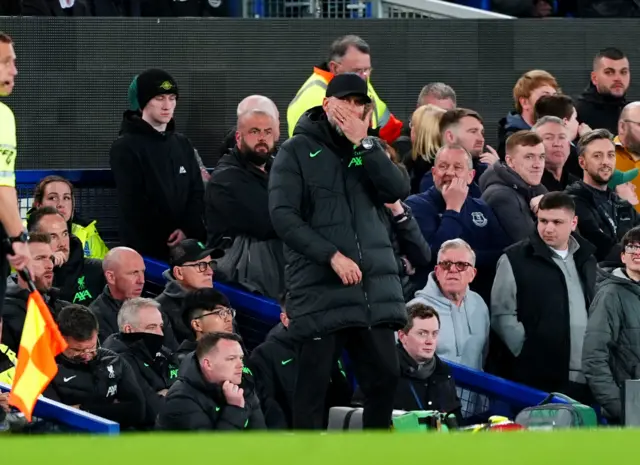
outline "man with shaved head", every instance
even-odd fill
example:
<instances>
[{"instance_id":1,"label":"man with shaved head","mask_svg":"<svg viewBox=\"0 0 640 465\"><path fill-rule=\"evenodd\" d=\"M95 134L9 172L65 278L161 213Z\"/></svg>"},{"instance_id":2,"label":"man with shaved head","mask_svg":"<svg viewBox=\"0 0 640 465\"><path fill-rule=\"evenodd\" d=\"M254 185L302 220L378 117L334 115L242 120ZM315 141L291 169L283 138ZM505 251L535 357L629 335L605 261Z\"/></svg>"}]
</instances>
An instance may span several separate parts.
<instances>
[{"instance_id":1,"label":"man with shaved head","mask_svg":"<svg viewBox=\"0 0 640 465\"><path fill-rule=\"evenodd\" d=\"M628 103L622 110L618 123L618 135L614 140L616 148L616 169L625 172L635 168L640 168L640 101ZM636 187L636 189L640 188L640 179L636 178L632 182ZM640 205L635 206L636 211L640 212Z\"/></svg>"},{"instance_id":2,"label":"man with shaved head","mask_svg":"<svg viewBox=\"0 0 640 465\"><path fill-rule=\"evenodd\" d=\"M263 250L263 245L270 249L268 256L282 257L282 245L273 229L268 208L268 185L269 173L279 132L278 110L268 98L256 94L243 100L238 107L237 128L235 135L236 146L221 159L205 189L205 219L209 247L223 248L233 243L232 247L242 249L235 253L229 253L218 264L219 279L241 283L252 290L275 298L282 290L279 279L267 282L263 279L266 275L277 276L279 270L284 268L284 259L262 264L262 269L257 271L260 276L253 276L255 269L236 269L243 261L242 257L259 241L258 247Z\"/></svg>"},{"instance_id":3,"label":"man with shaved head","mask_svg":"<svg viewBox=\"0 0 640 465\"><path fill-rule=\"evenodd\" d=\"M238 104L237 111L237 118L239 118L248 111L259 109L268 114L272 115L275 120L274 135L274 139L276 146L280 136L280 114L278 108L272 100L265 96L255 94L245 98ZM219 156L221 159L225 155L232 152L236 146L236 138L237 126L234 125L225 135L220 151Z\"/></svg>"},{"instance_id":4,"label":"man with shaved head","mask_svg":"<svg viewBox=\"0 0 640 465\"><path fill-rule=\"evenodd\" d=\"M133 249L126 247L116 247L108 252L103 261L103 271L107 283L99 297L89 307L97 317L99 324L99 338L102 342L109 336L119 331L117 316L124 302L129 299L140 297L145 283L145 265L142 256ZM167 318L163 314L163 320L165 324L165 345L173 349L178 346Z\"/></svg>"}]
</instances>

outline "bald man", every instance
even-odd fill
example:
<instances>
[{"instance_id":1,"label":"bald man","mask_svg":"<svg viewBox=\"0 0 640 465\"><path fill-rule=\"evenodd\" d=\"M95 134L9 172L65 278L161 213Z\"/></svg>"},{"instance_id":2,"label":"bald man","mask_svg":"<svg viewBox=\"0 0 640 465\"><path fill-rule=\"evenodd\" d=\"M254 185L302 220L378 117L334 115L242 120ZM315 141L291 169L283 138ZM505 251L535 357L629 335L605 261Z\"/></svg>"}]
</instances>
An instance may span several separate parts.
<instances>
[{"instance_id":1,"label":"bald man","mask_svg":"<svg viewBox=\"0 0 640 465\"><path fill-rule=\"evenodd\" d=\"M276 121L274 137L277 146L280 136L280 114L278 109L274 102L266 96L258 95L251 95L242 100L238 105L237 110L237 118L248 111L258 109L260 109L266 113L271 114ZM236 145L236 134L237 128L235 125L226 133L220 150L219 157L220 158L233 150Z\"/></svg>"},{"instance_id":2,"label":"bald man","mask_svg":"<svg viewBox=\"0 0 640 465\"><path fill-rule=\"evenodd\" d=\"M269 173L275 150L275 144L279 135L279 125L277 109L268 98L260 96L250 96L239 105L234 149L221 159L205 189L205 220L209 248L226 248L231 242L242 251L228 253L218 264L219 278L245 285L252 290L275 298L282 290L279 280L264 279L267 273L276 278L280 269L284 269L282 246L272 226L268 206L268 187ZM239 242L245 239L253 246L257 241L273 248L264 256L255 257L255 250L250 263L242 258L250 252L248 246ZM262 269L257 271L260 276L249 279L247 275L255 273L256 269L237 269L238 263L247 263L247 267L257 267L256 263L261 263ZM263 261L274 257L283 258L276 263Z\"/></svg>"},{"instance_id":3,"label":"bald man","mask_svg":"<svg viewBox=\"0 0 640 465\"><path fill-rule=\"evenodd\" d=\"M618 135L614 140L616 148L616 169L624 172L636 168L640 168L640 101L628 103L624 108L621 113L618 124ZM640 188L640 180L637 176L632 182L636 186L636 190ZM636 211L640 212L640 204L634 206Z\"/></svg>"},{"instance_id":4,"label":"bald man","mask_svg":"<svg viewBox=\"0 0 640 465\"><path fill-rule=\"evenodd\" d=\"M141 255L133 249L126 247L117 247L110 250L103 260L103 271L107 284L103 291L89 307L99 320L99 338L102 343L109 336L119 331L117 319L118 312L126 300L141 296L145 282L145 264ZM163 320L165 328L165 345L174 351L177 347L177 342L174 335L167 317L163 313Z\"/></svg>"}]
</instances>

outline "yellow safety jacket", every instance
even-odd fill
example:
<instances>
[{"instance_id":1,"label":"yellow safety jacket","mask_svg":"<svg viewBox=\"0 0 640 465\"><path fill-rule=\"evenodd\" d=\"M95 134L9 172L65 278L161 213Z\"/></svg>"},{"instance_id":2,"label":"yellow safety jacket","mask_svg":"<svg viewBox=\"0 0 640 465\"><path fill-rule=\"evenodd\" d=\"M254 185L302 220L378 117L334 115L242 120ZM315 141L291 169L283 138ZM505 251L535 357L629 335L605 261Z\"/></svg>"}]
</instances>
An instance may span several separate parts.
<instances>
[{"instance_id":1,"label":"yellow safety jacket","mask_svg":"<svg viewBox=\"0 0 640 465\"><path fill-rule=\"evenodd\" d=\"M0 382L9 386L12 386L14 375L15 377L15 368L17 364L17 359L16 354L5 345L0 344L0 353L4 354L4 356L0 355Z\"/></svg>"},{"instance_id":2,"label":"yellow safety jacket","mask_svg":"<svg viewBox=\"0 0 640 465\"><path fill-rule=\"evenodd\" d=\"M301 87L294 98L290 103L287 110L288 134L292 137L294 129L300 117L308 110L314 107L322 105L328 84L334 76L333 73L319 67L314 67L314 72ZM380 99L369 80L368 85L368 92L373 104L373 111L371 123L373 129L379 129L379 136L391 144L401 133L403 123L391 114L385 102Z\"/></svg>"}]
</instances>

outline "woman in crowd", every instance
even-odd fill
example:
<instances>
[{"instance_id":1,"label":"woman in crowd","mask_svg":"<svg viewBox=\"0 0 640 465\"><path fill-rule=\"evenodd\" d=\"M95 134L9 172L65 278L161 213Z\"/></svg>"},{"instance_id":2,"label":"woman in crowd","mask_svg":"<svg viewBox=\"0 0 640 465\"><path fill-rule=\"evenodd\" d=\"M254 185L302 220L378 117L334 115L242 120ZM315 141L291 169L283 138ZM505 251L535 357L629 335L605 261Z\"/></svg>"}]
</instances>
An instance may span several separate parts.
<instances>
[{"instance_id":1,"label":"woman in crowd","mask_svg":"<svg viewBox=\"0 0 640 465\"><path fill-rule=\"evenodd\" d=\"M419 187L421 181L425 174L431 170L436 152L442 145L440 133L440 120L445 110L430 104L417 108L413 114L411 120L411 142L412 146L409 152L402 154L402 161L406 168L410 176L411 182L411 194L420 193Z\"/></svg>"},{"instance_id":2,"label":"woman in crowd","mask_svg":"<svg viewBox=\"0 0 640 465\"><path fill-rule=\"evenodd\" d=\"M35 188L33 208L38 208L44 206L51 206L55 208L62 214L69 225L69 231L82 242L85 258L103 259L106 254L109 250L100 236L96 227L97 221L90 221L82 219L75 214L75 206L74 189L72 183L63 177L52 175L42 179Z\"/></svg>"}]
</instances>

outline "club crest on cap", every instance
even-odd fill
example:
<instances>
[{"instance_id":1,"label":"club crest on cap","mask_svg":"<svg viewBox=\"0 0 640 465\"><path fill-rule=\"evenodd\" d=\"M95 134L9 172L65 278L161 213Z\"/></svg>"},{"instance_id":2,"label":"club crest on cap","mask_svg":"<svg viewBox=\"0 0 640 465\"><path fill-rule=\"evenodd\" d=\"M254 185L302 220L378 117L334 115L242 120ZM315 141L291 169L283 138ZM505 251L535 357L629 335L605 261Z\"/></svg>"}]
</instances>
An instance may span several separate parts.
<instances>
[{"instance_id":1,"label":"club crest on cap","mask_svg":"<svg viewBox=\"0 0 640 465\"><path fill-rule=\"evenodd\" d=\"M171 90L174 86L173 85L169 80L165 81L160 85L160 88L166 91L167 91Z\"/></svg>"}]
</instances>

